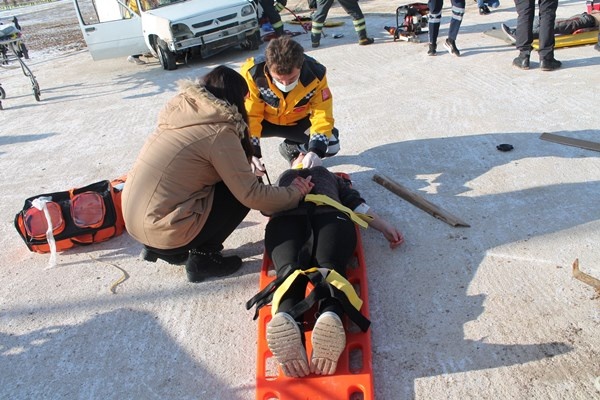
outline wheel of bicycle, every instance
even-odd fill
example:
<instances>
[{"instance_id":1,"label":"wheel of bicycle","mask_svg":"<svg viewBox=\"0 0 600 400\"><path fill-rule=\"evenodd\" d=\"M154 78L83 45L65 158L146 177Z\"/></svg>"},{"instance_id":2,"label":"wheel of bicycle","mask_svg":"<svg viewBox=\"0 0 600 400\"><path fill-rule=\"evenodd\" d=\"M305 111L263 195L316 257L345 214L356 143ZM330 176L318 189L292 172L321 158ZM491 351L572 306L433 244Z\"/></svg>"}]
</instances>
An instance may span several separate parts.
<instances>
[{"instance_id":1,"label":"wheel of bicycle","mask_svg":"<svg viewBox=\"0 0 600 400\"><path fill-rule=\"evenodd\" d=\"M40 91L39 87L36 82L36 84L33 87L33 93L35 100L39 102L40 101Z\"/></svg>"}]
</instances>

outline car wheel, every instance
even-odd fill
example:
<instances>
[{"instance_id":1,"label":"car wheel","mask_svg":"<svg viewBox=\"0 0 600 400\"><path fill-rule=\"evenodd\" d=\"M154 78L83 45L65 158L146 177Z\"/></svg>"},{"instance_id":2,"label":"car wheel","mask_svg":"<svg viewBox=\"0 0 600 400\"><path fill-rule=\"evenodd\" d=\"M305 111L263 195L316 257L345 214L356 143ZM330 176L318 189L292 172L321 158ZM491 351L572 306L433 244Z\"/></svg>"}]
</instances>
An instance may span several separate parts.
<instances>
[{"instance_id":1,"label":"car wheel","mask_svg":"<svg viewBox=\"0 0 600 400\"><path fill-rule=\"evenodd\" d=\"M159 39L157 43L157 49L156 49L160 63L164 70L174 70L177 68L175 55L169 50L165 42Z\"/></svg>"},{"instance_id":2,"label":"car wheel","mask_svg":"<svg viewBox=\"0 0 600 400\"><path fill-rule=\"evenodd\" d=\"M261 43L261 40L260 33L257 29L252 35L248 36L247 35L246 41L241 44L241 48L244 50L258 50Z\"/></svg>"}]
</instances>

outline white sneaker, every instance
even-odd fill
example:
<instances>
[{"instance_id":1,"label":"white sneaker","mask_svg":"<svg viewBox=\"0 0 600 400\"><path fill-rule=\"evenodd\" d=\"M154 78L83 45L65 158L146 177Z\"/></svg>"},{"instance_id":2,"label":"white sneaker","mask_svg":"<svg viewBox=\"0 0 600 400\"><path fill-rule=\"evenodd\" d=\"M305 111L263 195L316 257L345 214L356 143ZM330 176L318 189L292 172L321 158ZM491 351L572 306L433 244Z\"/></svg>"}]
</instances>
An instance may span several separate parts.
<instances>
[{"instance_id":1,"label":"white sneaker","mask_svg":"<svg viewBox=\"0 0 600 400\"><path fill-rule=\"evenodd\" d=\"M501 29L504 33L511 41L514 44L516 42L516 38L515 33L516 35L516 31L515 29L511 29L510 27L503 23L501 25Z\"/></svg>"},{"instance_id":2,"label":"white sneaker","mask_svg":"<svg viewBox=\"0 0 600 400\"><path fill-rule=\"evenodd\" d=\"M338 360L346 345L346 336L342 321L338 315L329 311L320 315L317 320L313 329L311 341L312 345L312 351L310 371L318 375L331 375L335 373Z\"/></svg>"},{"instance_id":3,"label":"white sneaker","mask_svg":"<svg viewBox=\"0 0 600 400\"><path fill-rule=\"evenodd\" d=\"M310 373L306 352L302 341L300 328L295 320L289 314L282 312L278 312L267 325L266 336L268 346L286 376L291 377L304 377Z\"/></svg>"},{"instance_id":4,"label":"white sneaker","mask_svg":"<svg viewBox=\"0 0 600 400\"><path fill-rule=\"evenodd\" d=\"M137 65L143 65L147 63L145 62L138 57L128 56L127 59L127 61L133 63Z\"/></svg>"}]
</instances>

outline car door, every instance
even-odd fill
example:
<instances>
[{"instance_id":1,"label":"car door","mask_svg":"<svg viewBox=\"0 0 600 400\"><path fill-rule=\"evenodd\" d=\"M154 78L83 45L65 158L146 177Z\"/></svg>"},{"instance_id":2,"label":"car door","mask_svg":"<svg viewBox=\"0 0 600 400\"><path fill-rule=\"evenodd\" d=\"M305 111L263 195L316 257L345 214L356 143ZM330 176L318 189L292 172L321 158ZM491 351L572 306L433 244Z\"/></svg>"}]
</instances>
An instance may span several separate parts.
<instances>
[{"instance_id":1,"label":"car door","mask_svg":"<svg viewBox=\"0 0 600 400\"><path fill-rule=\"evenodd\" d=\"M140 16L122 2L115 0L73 0L75 5L77 17L90 54L94 60L99 60L145 53L149 51L145 43L142 30L142 24Z\"/></svg>"}]
</instances>

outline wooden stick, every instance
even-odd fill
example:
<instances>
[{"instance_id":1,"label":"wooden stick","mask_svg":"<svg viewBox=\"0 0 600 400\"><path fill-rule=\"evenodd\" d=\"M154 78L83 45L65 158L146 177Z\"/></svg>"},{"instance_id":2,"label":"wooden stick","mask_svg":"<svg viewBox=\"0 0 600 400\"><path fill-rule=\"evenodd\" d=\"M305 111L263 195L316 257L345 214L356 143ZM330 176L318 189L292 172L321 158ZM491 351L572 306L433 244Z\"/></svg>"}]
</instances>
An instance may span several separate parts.
<instances>
[{"instance_id":1,"label":"wooden stick","mask_svg":"<svg viewBox=\"0 0 600 400\"><path fill-rule=\"evenodd\" d=\"M600 143L562 136L549 133L543 133L540 137L540 139L561 144L582 148L595 151L600 151Z\"/></svg>"},{"instance_id":2,"label":"wooden stick","mask_svg":"<svg viewBox=\"0 0 600 400\"><path fill-rule=\"evenodd\" d=\"M416 194L411 192L399 184L387 177L375 174L373 180L400 197L437 218L453 226L471 227L470 225Z\"/></svg>"},{"instance_id":3,"label":"wooden stick","mask_svg":"<svg viewBox=\"0 0 600 400\"><path fill-rule=\"evenodd\" d=\"M595 288L596 293L600 295L600 280L589 275L579 270L579 260L576 258L572 266L572 273L575 278Z\"/></svg>"}]
</instances>

